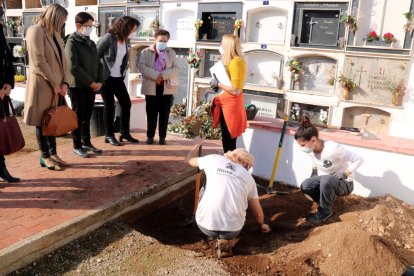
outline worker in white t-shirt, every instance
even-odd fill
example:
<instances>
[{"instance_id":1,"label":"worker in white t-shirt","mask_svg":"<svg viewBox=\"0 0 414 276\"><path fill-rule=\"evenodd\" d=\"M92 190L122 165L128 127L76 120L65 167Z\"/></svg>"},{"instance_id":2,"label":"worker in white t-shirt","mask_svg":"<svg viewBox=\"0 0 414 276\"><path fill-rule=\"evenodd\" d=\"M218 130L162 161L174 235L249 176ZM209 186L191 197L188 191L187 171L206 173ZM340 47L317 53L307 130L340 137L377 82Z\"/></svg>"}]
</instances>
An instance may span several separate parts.
<instances>
[{"instance_id":1,"label":"worker in white t-shirt","mask_svg":"<svg viewBox=\"0 0 414 276\"><path fill-rule=\"evenodd\" d=\"M318 129L311 124L308 117L304 117L299 122L300 126L295 133L295 139L305 153L309 154L313 162L313 168L311 177L305 180L301 185L301 190L314 201L319 203L318 212L312 217L308 221L313 224L319 224L329 219L333 214L332 207L336 196L345 196L351 194L353 190L353 172L361 165L363 161L361 157L349 151L339 144L331 141L324 141L318 138Z\"/></svg>"},{"instance_id":2,"label":"worker in white t-shirt","mask_svg":"<svg viewBox=\"0 0 414 276\"><path fill-rule=\"evenodd\" d=\"M232 255L230 240L237 237L241 230L244 224L246 215L246 208L250 208L263 233L268 233L270 230L270 226L264 223L264 215L259 200L256 184L252 176L248 171L252 166L255 158L244 149L239 148L233 151L230 151L223 155L214 154L201 157L196 157L198 148L201 144L201 139L195 139L196 144L187 157L186 161L192 166L205 171L207 181L205 190L199 203L196 214L196 221L201 231L211 239L217 238L217 253L219 258Z\"/></svg>"}]
</instances>

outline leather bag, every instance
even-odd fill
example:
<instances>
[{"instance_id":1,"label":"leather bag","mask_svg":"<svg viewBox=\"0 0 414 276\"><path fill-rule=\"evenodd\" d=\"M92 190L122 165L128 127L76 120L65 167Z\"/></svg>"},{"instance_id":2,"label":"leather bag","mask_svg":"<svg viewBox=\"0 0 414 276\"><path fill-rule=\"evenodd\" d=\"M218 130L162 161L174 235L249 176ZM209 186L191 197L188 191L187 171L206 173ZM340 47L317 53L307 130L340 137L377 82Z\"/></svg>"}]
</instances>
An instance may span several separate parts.
<instances>
[{"instance_id":1,"label":"leather bag","mask_svg":"<svg viewBox=\"0 0 414 276\"><path fill-rule=\"evenodd\" d=\"M3 103L2 114L0 114L1 119L0 120L0 155L9 155L14 153L22 149L25 145L25 141L16 118L15 115L15 111L11 102L10 96L4 96L2 103ZM6 108L10 108L11 106L12 114L6 117Z\"/></svg>"},{"instance_id":2,"label":"leather bag","mask_svg":"<svg viewBox=\"0 0 414 276\"><path fill-rule=\"evenodd\" d=\"M57 137L62 136L75 129L78 128L78 122L76 113L70 108L68 106L64 97L63 97L63 105L59 106L56 105L56 101L55 96L53 96L51 106L53 107L47 111L46 111L42 119L42 131L44 136L53 136Z\"/></svg>"}]
</instances>

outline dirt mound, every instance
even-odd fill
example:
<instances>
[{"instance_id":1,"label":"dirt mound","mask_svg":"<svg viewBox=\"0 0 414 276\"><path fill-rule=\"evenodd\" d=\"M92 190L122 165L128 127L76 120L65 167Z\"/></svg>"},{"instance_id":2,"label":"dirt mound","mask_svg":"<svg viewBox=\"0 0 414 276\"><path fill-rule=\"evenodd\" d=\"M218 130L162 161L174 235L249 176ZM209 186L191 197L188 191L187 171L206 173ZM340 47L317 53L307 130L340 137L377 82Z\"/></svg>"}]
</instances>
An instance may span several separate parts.
<instances>
[{"instance_id":1,"label":"dirt mound","mask_svg":"<svg viewBox=\"0 0 414 276\"><path fill-rule=\"evenodd\" d=\"M305 198L299 190L293 190L286 196L264 196L261 202L272 229L272 234L264 235L259 232L252 217L248 216L245 226L238 240L234 241L234 251L235 256L221 260L223 264L232 275L375 275L401 275L407 266L414 264L414 208L390 196L366 199L356 196L338 198L334 208L335 215L329 223L316 227L308 224L305 219L313 214L317 206ZM135 223L134 227L139 231L153 236L164 244L171 244L196 251L208 257L215 257L214 245L205 241L195 225L189 228L181 228L176 225L191 211L192 197L189 196Z\"/></svg>"}]
</instances>

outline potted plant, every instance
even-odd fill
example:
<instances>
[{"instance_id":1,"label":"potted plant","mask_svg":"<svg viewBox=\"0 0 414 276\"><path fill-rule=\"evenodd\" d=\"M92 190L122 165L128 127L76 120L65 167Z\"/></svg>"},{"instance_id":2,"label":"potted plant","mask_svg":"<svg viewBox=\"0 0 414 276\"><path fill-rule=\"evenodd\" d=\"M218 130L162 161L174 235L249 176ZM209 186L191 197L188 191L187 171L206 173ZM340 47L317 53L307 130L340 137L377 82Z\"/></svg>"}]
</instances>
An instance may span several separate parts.
<instances>
[{"instance_id":1,"label":"potted plant","mask_svg":"<svg viewBox=\"0 0 414 276\"><path fill-rule=\"evenodd\" d=\"M292 59L287 62L287 65L291 74L291 78L293 82L293 88L294 90L297 83L298 83L303 72L303 63L296 59Z\"/></svg>"},{"instance_id":2,"label":"potted plant","mask_svg":"<svg viewBox=\"0 0 414 276\"><path fill-rule=\"evenodd\" d=\"M160 22L159 22L158 18L154 18L151 23L150 25L150 29L154 32L152 33L155 33L155 31L159 30L160 26Z\"/></svg>"},{"instance_id":3,"label":"potted plant","mask_svg":"<svg viewBox=\"0 0 414 276\"><path fill-rule=\"evenodd\" d=\"M195 23L195 38L196 40L199 39L199 30L203 24L203 20L199 19L197 19Z\"/></svg>"},{"instance_id":4,"label":"potted plant","mask_svg":"<svg viewBox=\"0 0 414 276\"><path fill-rule=\"evenodd\" d=\"M7 37L13 37L14 35L14 29L16 26L16 24L14 20L10 19L5 22L5 25L7 29Z\"/></svg>"},{"instance_id":5,"label":"potted plant","mask_svg":"<svg viewBox=\"0 0 414 276\"><path fill-rule=\"evenodd\" d=\"M239 31L242 25L242 21L241 19L237 19L234 24L234 28L233 35L237 36L239 35Z\"/></svg>"},{"instance_id":6,"label":"potted plant","mask_svg":"<svg viewBox=\"0 0 414 276\"><path fill-rule=\"evenodd\" d=\"M368 33L366 39L368 42L372 42L380 40L379 39L379 38L376 32L374 31L372 31Z\"/></svg>"},{"instance_id":7,"label":"potted plant","mask_svg":"<svg viewBox=\"0 0 414 276\"><path fill-rule=\"evenodd\" d=\"M396 40L393 34L388 32L389 33L387 33L383 35L383 40L384 38L385 43L392 43L396 41Z\"/></svg>"},{"instance_id":8,"label":"potted plant","mask_svg":"<svg viewBox=\"0 0 414 276\"><path fill-rule=\"evenodd\" d=\"M412 33L414 29L414 15L410 12L408 12L403 14L405 17L407 21L405 25L404 26L404 31L407 32Z\"/></svg>"},{"instance_id":9,"label":"potted plant","mask_svg":"<svg viewBox=\"0 0 414 276\"><path fill-rule=\"evenodd\" d=\"M358 85L351 79L347 77L343 74L341 74L338 79L338 81L343 89L342 99L347 100L349 99L349 93L353 91L354 89L358 87Z\"/></svg>"},{"instance_id":10,"label":"potted plant","mask_svg":"<svg viewBox=\"0 0 414 276\"><path fill-rule=\"evenodd\" d=\"M355 34L355 33L358 29L357 20L355 16L349 15L344 15L340 17L340 22L345 24L345 26Z\"/></svg>"},{"instance_id":11,"label":"potted plant","mask_svg":"<svg viewBox=\"0 0 414 276\"><path fill-rule=\"evenodd\" d=\"M388 89L392 94L391 104L395 106L397 106L401 105L401 100L404 95L405 95L406 87L403 79L396 81L391 79L387 81L387 87Z\"/></svg>"}]
</instances>

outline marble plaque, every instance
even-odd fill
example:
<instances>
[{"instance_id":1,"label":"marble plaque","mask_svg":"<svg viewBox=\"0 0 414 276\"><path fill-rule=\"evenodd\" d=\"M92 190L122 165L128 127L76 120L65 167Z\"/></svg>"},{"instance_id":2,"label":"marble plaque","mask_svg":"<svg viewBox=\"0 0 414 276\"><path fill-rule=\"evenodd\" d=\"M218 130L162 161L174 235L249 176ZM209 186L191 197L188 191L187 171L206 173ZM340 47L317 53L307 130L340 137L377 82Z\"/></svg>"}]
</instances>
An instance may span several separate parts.
<instances>
[{"instance_id":1,"label":"marble plaque","mask_svg":"<svg viewBox=\"0 0 414 276\"><path fill-rule=\"evenodd\" d=\"M312 124L321 125L325 125L328 123L329 113L329 107L306 104L300 103L292 103L290 110L290 118L297 121L298 120L300 116L305 116L309 118Z\"/></svg>"},{"instance_id":2,"label":"marble plaque","mask_svg":"<svg viewBox=\"0 0 414 276\"><path fill-rule=\"evenodd\" d=\"M270 118L276 118L278 103L278 97L270 97L255 95L245 93L244 96L244 102L247 104L254 104L259 110L257 114L257 116L265 117Z\"/></svg>"},{"instance_id":3,"label":"marble plaque","mask_svg":"<svg viewBox=\"0 0 414 276\"><path fill-rule=\"evenodd\" d=\"M190 10L184 9L174 9L165 13L165 17L163 20L166 31L167 30L170 32L171 40L184 41L194 37L195 33L194 23L196 19L195 12Z\"/></svg>"},{"instance_id":4,"label":"marble plaque","mask_svg":"<svg viewBox=\"0 0 414 276\"><path fill-rule=\"evenodd\" d=\"M284 44L286 34L287 18L287 14L277 9L260 9L256 10L250 11L248 13L247 31L248 35L247 40L249 42L256 42L274 44Z\"/></svg>"},{"instance_id":5,"label":"marble plaque","mask_svg":"<svg viewBox=\"0 0 414 276\"><path fill-rule=\"evenodd\" d=\"M328 84L329 79L334 78L336 71L336 60L328 58L314 57L310 57L306 58L301 58L300 60L303 64L303 76L300 85L303 90L322 92L327 93L333 90L333 87Z\"/></svg>"},{"instance_id":6,"label":"marble plaque","mask_svg":"<svg viewBox=\"0 0 414 276\"><path fill-rule=\"evenodd\" d=\"M183 100L185 100L187 96L188 81L189 75L188 65L186 59L188 55L188 50L190 49L184 48L173 48L176 53L178 60L178 64L180 68L179 74L180 84L177 92L174 96L174 103L183 103Z\"/></svg>"},{"instance_id":7,"label":"marble plaque","mask_svg":"<svg viewBox=\"0 0 414 276\"><path fill-rule=\"evenodd\" d=\"M246 83L263 86L277 87L281 72L281 68L283 61L281 57L268 51L257 51L245 54L246 66Z\"/></svg>"},{"instance_id":8,"label":"marble plaque","mask_svg":"<svg viewBox=\"0 0 414 276\"><path fill-rule=\"evenodd\" d=\"M219 61L221 56L218 50L216 50L206 49L204 52L204 74L201 76L199 77L211 77L211 74L209 69L218 61Z\"/></svg>"},{"instance_id":9,"label":"marble plaque","mask_svg":"<svg viewBox=\"0 0 414 276\"><path fill-rule=\"evenodd\" d=\"M356 101L374 104L391 105L392 94L387 85L390 80L395 81L405 81L407 77L408 61L400 60L373 58L355 57L348 56L345 60L344 70L344 74L353 80L359 87L350 93L350 99Z\"/></svg>"},{"instance_id":10,"label":"marble plaque","mask_svg":"<svg viewBox=\"0 0 414 276\"><path fill-rule=\"evenodd\" d=\"M350 127L362 129L365 129L375 134L387 134L389 126L390 120L390 113L384 111L379 109L367 107L362 107L359 106L355 107L351 107L344 109L343 115L342 126L345 127Z\"/></svg>"}]
</instances>

